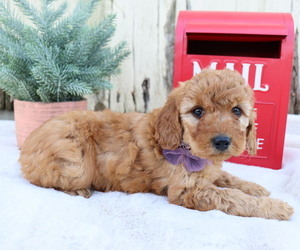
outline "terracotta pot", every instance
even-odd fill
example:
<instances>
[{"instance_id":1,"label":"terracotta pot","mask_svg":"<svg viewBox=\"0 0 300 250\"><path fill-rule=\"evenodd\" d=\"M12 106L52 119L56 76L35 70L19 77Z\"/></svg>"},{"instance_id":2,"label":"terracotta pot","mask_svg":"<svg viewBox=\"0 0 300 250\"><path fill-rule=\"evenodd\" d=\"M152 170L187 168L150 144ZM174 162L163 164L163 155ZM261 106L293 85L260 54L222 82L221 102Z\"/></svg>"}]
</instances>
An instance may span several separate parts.
<instances>
[{"instance_id":1,"label":"terracotta pot","mask_svg":"<svg viewBox=\"0 0 300 250\"><path fill-rule=\"evenodd\" d=\"M87 102L86 100L70 102L55 102L51 103L35 102L22 101L18 100L14 100L14 113L16 129L17 143L19 147L21 147L26 138L33 130L37 128L46 121L56 116L72 110L87 110Z\"/></svg>"}]
</instances>

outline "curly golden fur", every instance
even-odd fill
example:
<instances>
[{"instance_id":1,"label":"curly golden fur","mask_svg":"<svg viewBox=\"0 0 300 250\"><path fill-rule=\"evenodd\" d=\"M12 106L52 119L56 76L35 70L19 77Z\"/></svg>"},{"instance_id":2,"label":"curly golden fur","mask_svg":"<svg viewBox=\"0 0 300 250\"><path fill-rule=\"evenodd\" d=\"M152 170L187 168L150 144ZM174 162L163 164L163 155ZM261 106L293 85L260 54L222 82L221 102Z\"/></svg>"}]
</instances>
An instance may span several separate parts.
<instances>
[{"instance_id":1,"label":"curly golden fur","mask_svg":"<svg viewBox=\"0 0 300 250\"><path fill-rule=\"evenodd\" d=\"M165 105L148 114L132 113L123 114L106 110L102 112L84 111L71 112L50 120L32 133L25 142L21 150L20 161L24 175L30 182L41 187L54 188L73 195L90 196L92 190L105 191L123 191L128 193L143 192L150 192L160 195L166 195L171 203L202 211L217 209L233 215L288 220L293 213L293 209L287 203L268 197L269 192L257 184L242 180L229 174L221 169L222 162L232 156L239 156L245 149L251 154L256 154L256 146L253 104L253 91L244 81L239 73L229 70L212 70L206 69L171 92ZM176 149L183 141L190 146L192 155L210 160L202 171L189 172L181 165L172 165L163 156L162 149ZM214 138L226 138L219 144Z\"/></svg>"}]
</instances>

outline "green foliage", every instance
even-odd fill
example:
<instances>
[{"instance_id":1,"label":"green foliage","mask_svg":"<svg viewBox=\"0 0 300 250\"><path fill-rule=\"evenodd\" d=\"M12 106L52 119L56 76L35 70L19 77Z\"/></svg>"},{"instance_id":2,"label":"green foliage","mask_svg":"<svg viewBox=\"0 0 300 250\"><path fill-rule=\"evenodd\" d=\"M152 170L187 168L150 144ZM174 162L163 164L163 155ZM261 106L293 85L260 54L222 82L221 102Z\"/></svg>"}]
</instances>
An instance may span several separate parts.
<instances>
[{"instance_id":1,"label":"green foliage","mask_svg":"<svg viewBox=\"0 0 300 250\"><path fill-rule=\"evenodd\" d=\"M55 8L52 0L42 0L42 5L39 11L26 0L12 0L21 12L30 20L31 24L26 24L20 20L16 13L10 10L7 1L0 0L0 88L13 97L22 100L31 101L54 102L80 100L83 95L93 93L100 89L112 87L108 78L118 73L120 64L129 54L124 41L111 49L108 44L115 32L115 15L109 15L93 26L86 24L99 0L81 1L70 15L65 15L67 7L66 2Z\"/></svg>"}]
</instances>

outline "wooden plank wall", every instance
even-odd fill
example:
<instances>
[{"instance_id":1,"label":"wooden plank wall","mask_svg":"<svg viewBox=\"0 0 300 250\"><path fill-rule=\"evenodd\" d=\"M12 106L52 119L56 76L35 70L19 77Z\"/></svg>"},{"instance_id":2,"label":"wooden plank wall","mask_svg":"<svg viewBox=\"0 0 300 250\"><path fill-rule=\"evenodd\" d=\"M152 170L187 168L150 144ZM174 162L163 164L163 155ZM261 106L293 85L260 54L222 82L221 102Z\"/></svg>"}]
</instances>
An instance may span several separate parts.
<instances>
[{"instance_id":1,"label":"wooden plank wall","mask_svg":"<svg viewBox=\"0 0 300 250\"><path fill-rule=\"evenodd\" d=\"M238 0L166 0L162 1L156 0L111 0L109 1L103 1L99 13L108 13L112 12L117 13L117 32L114 42L123 39L128 41L132 52L130 56L122 66L122 73L117 77L111 78L114 85L113 90L103 92L96 96L90 98L91 102L90 108L96 107L98 102L98 108L108 107L114 110L123 112L132 111L139 111L146 112L162 105L172 86L173 62L173 52L174 28L179 10L243 11L266 12L288 12L293 14L296 28L300 22L299 16L300 14L300 0L254 0L250 1ZM293 83L291 95L290 113L300 113L300 92L298 74L298 49L295 52L295 63L293 75Z\"/></svg>"},{"instance_id":2,"label":"wooden plank wall","mask_svg":"<svg viewBox=\"0 0 300 250\"><path fill-rule=\"evenodd\" d=\"M131 54L127 60L122 64L121 70L121 74L111 79L114 87L109 91L102 91L96 95L92 95L88 97L90 109L100 110L106 107L116 111L125 112L134 111L147 112L163 104L172 86L173 62L173 51L174 29L178 13L181 10L247 11L270 12L288 12L293 14L296 28L300 23L300 0L253 0L249 1L241 0L141 0L102 0L94 14L91 23L97 22L105 15L109 13L117 13L117 31L115 36L112 41L112 45L121 40L127 40ZM298 73L299 58L297 49L295 60L293 85L291 95L290 113L300 113L300 91ZM80 0L67 0L71 8ZM298 38L296 48L300 48ZM29 0L34 4L38 0Z\"/></svg>"},{"instance_id":3,"label":"wooden plank wall","mask_svg":"<svg viewBox=\"0 0 300 250\"><path fill-rule=\"evenodd\" d=\"M91 99L91 108L95 107L108 107L114 110L123 112L134 111L146 112L163 104L167 95L171 88L173 48L173 35L175 16L174 17L175 4L175 0L141 0L143 1L134 0L118 1L113 0L111 1L103 1L99 8L99 13L116 13L118 18L116 23L117 25L117 32L112 42L114 44L121 40L127 40L131 53L129 57L122 65L121 70L121 74L111 79L114 86L112 90L103 92ZM97 21L97 16L95 16L93 21Z\"/></svg>"}]
</instances>

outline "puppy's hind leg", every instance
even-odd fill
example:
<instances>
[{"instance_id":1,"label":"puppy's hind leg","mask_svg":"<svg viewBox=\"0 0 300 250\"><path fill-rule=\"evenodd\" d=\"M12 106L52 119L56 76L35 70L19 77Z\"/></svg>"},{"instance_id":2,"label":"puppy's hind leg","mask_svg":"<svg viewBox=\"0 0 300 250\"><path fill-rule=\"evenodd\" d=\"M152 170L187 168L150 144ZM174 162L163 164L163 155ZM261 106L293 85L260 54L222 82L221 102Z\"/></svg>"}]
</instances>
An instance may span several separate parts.
<instances>
[{"instance_id":1,"label":"puppy's hind leg","mask_svg":"<svg viewBox=\"0 0 300 250\"><path fill-rule=\"evenodd\" d=\"M21 153L20 161L25 178L35 185L48 188L53 188L67 193L73 195L79 195L87 198L91 196L90 188L94 177L94 154L92 148L83 147L76 143L63 143L64 147L60 149L60 145L52 145L48 150L44 150L42 153L37 150L34 152L28 152L25 150Z\"/></svg>"},{"instance_id":2,"label":"puppy's hind leg","mask_svg":"<svg viewBox=\"0 0 300 250\"><path fill-rule=\"evenodd\" d=\"M57 164L57 162L52 162L52 164L47 165L46 169L41 169L38 167L23 167L23 171L26 179L28 179L31 183L42 187L49 188L53 188L60 191L64 192L70 195L79 195L88 198L91 196L91 182L92 176L88 174L85 168L82 164L67 163L61 164L63 163Z\"/></svg>"}]
</instances>

